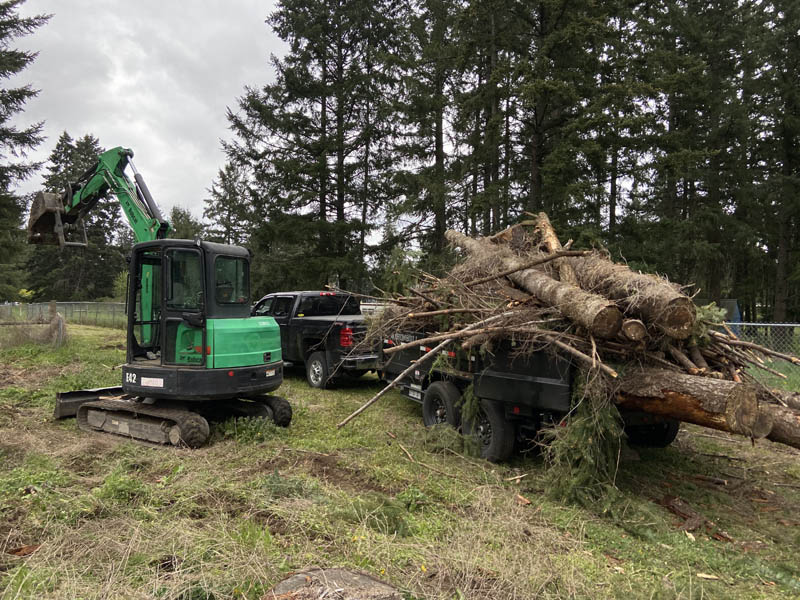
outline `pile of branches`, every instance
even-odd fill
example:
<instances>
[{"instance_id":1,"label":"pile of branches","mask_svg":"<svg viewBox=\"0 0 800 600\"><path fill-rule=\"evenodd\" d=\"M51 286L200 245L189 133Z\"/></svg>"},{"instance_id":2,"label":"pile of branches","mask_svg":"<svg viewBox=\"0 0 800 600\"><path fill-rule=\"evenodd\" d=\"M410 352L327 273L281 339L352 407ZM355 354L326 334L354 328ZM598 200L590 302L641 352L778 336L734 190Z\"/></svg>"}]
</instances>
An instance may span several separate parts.
<instances>
[{"instance_id":1,"label":"pile of branches","mask_svg":"<svg viewBox=\"0 0 800 600\"><path fill-rule=\"evenodd\" d=\"M546 214L542 214L488 238L472 238L451 229L446 235L450 244L463 252L463 260L443 279L422 273L419 283L402 294L391 296L391 307L382 314L372 333L388 339L398 332L422 333L424 338L383 350L387 356L411 346L432 345L431 357L448 345L487 350L511 337L521 352L554 351L609 379L614 403L626 409L652 413L756 438L765 437L800 448L800 403L792 396L765 387L752 373L758 369L785 378L772 364L775 359L800 364L800 359L739 338L722 324L722 313L709 308L699 310L681 287L659 276L636 272L598 251L571 250L571 241L562 246Z\"/></svg>"}]
</instances>

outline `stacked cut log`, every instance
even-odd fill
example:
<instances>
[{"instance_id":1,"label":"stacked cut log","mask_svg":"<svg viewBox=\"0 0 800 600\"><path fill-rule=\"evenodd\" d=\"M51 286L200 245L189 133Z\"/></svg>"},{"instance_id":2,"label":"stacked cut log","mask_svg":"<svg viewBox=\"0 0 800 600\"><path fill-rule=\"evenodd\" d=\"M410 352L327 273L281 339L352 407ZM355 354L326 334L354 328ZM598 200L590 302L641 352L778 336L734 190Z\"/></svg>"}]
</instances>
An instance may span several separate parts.
<instances>
[{"instance_id":1,"label":"stacked cut log","mask_svg":"<svg viewBox=\"0 0 800 600\"><path fill-rule=\"evenodd\" d=\"M423 332L426 337L413 343L432 345L460 344L464 349L493 344L510 336L527 351L553 350L604 374L612 383L613 399L621 408L651 413L754 438L765 438L800 448L800 401L764 387L751 373L755 368L783 377L771 364L775 359L800 364L800 359L740 339L721 324L699 319L692 299L677 285L659 276L636 272L597 251L576 251L561 243L546 214L540 215L488 238L473 238L455 231L446 232L448 242L463 253L462 261L443 279L424 274L421 284L404 294L390 298L394 306L383 315L376 335L386 336L397 330ZM403 349L402 345L384 351L390 354Z\"/></svg>"}]
</instances>

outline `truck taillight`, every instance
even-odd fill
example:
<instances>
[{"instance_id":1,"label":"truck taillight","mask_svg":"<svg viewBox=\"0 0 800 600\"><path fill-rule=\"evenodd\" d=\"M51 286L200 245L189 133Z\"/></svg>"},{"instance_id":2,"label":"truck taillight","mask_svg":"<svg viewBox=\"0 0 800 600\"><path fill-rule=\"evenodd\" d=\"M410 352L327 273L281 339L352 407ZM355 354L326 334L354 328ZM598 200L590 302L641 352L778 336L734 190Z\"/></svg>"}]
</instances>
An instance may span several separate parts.
<instances>
[{"instance_id":1,"label":"truck taillight","mask_svg":"<svg viewBox=\"0 0 800 600\"><path fill-rule=\"evenodd\" d=\"M349 347L353 345L353 330L348 327L344 327L340 329L340 346L345 347Z\"/></svg>"}]
</instances>

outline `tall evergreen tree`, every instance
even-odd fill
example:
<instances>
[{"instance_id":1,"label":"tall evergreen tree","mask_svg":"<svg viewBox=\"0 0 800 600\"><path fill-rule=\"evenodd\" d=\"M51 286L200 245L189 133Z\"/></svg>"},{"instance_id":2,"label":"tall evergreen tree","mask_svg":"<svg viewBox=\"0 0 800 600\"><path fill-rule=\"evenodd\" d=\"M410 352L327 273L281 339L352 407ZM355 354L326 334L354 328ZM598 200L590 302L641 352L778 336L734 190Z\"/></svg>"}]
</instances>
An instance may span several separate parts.
<instances>
[{"instance_id":1,"label":"tall evergreen tree","mask_svg":"<svg viewBox=\"0 0 800 600\"><path fill-rule=\"evenodd\" d=\"M440 254L445 246L444 233L448 226L447 206L453 202L453 195L448 193L448 158L446 145L449 122L447 110L453 96L453 80L457 64L454 31L459 10L458 0L420 0L407 6L404 20L406 24L403 49L404 54L401 105L402 136L397 149L403 168L398 169L399 192L405 200L393 210L393 217L403 213L415 216L421 230L419 240L425 250L435 255Z\"/></svg>"},{"instance_id":2,"label":"tall evergreen tree","mask_svg":"<svg viewBox=\"0 0 800 600\"><path fill-rule=\"evenodd\" d=\"M210 196L204 201L205 207L203 215L209 222L206 232L206 238L212 241L228 244L241 245L245 243L248 238L249 229L253 226L251 213L252 205L250 198L250 189L241 168L231 163L227 163L223 168L219 170L217 176L208 191Z\"/></svg>"},{"instance_id":3,"label":"tall evergreen tree","mask_svg":"<svg viewBox=\"0 0 800 600\"><path fill-rule=\"evenodd\" d=\"M43 140L41 133L43 124L39 123L19 129L13 122L14 117L23 111L26 102L39 93L29 85L18 87L9 87L8 81L27 67L36 58L36 53L17 50L12 45L18 38L32 33L47 22L49 16L20 17L18 10L25 0L0 1L0 154L0 301L16 300L18 292L22 286L22 264L25 254L24 233L21 229L21 218L24 207L23 199L15 192L15 185L29 177L40 165L23 160L27 152L37 147Z\"/></svg>"},{"instance_id":4,"label":"tall evergreen tree","mask_svg":"<svg viewBox=\"0 0 800 600\"><path fill-rule=\"evenodd\" d=\"M236 139L226 147L231 162L244 169L253 186L253 220L260 223L269 222L252 241L258 244L257 255L271 252L293 262L295 256L304 256L292 276L301 278L309 286L319 286L329 282L358 285L365 275L364 246L370 213L375 210L376 164L382 131L377 125L380 98L364 73L381 74L379 62L385 55L378 41L386 37L375 32L393 10L390 1L331 3L320 0L282 0L269 20L274 30L290 47L283 59L272 58L278 80L262 89L248 89L239 104L239 112L228 114ZM270 259L263 275L274 283L286 275L284 266Z\"/></svg>"},{"instance_id":5,"label":"tall evergreen tree","mask_svg":"<svg viewBox=\"0 0 800 600\"><path fill-rule=\"evenodd\" d=\"M182 239L195 240L203 237L203 225L201 221L193 216L190 211L179 206L173 206L170 211L169 216L169 220L172 230L169 236L174 239Z\"/></svg>"}]
</instances>

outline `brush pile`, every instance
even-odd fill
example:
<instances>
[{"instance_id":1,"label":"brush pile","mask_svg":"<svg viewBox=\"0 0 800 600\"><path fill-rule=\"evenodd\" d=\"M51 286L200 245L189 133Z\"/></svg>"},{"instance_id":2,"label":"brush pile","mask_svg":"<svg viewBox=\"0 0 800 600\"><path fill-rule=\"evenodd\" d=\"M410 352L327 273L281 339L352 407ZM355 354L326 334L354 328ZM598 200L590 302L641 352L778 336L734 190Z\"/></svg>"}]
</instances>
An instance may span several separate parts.
<instances>
[{"instance_id":1,"label":"brush pile","mask_svg":"<svg viewBox=\"0 0 800 600\"><path fill-rule=\"evenodd\" d=\"M711 307L698 309L681 287L659 276L638 273L597 251L578 251L562 246L546 214L540 213L535 220L524 222L488 238L472 238L453 230L446 233L449 243L463 252L463 260L443 279L424 274L418 285L391 299L392 307L383 313L373 332L385 338L399 331L422 333L426 337L383 350L388 355L413 345L437 345L430 352L437 355L444 346L458 345L464 350L492 347L503 340L514 339L521 352L554 351L605 377L613 401L622 409L661 415L755 438L765 437L800 448L800 403L794 398L767 388L752 375L756 369L784 378L772 365L775 359L800 365L800 359L740 339L722 324L722 315Z\"/></svg>"}]
</instances>

